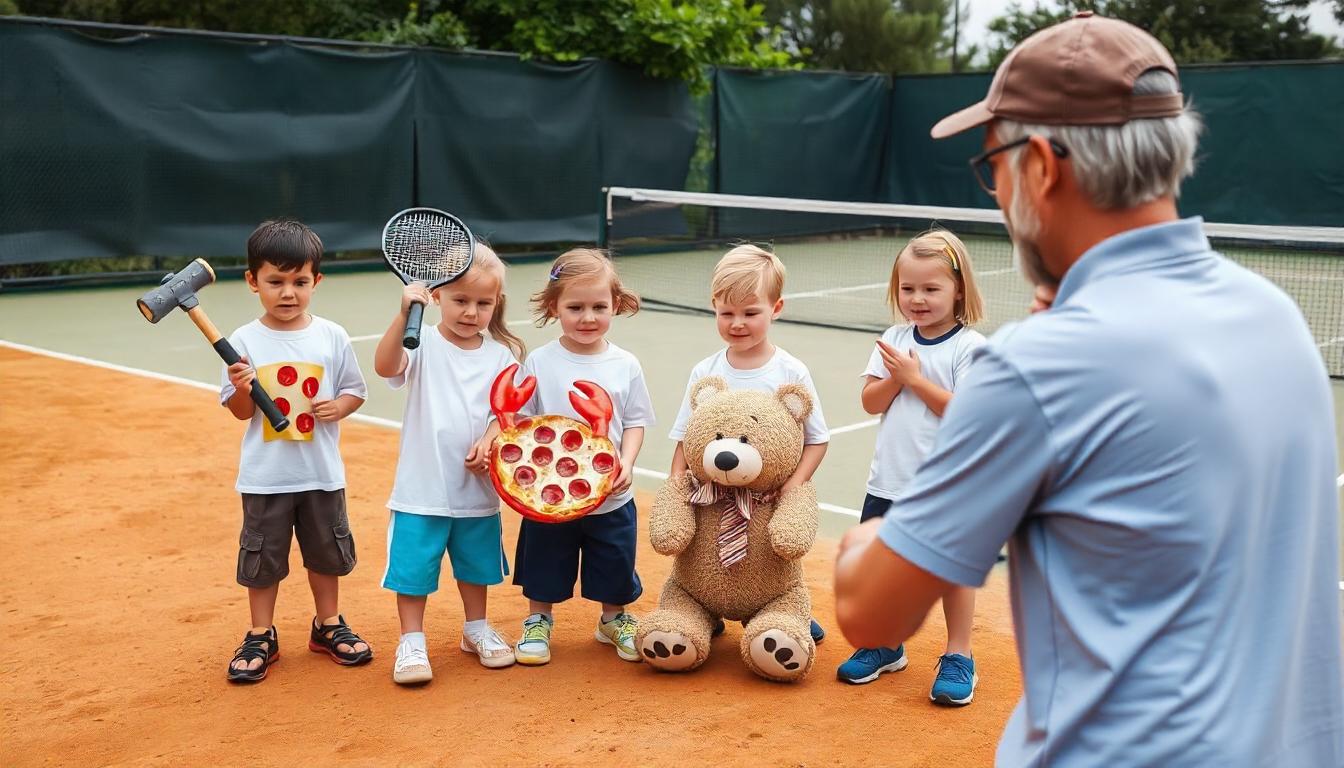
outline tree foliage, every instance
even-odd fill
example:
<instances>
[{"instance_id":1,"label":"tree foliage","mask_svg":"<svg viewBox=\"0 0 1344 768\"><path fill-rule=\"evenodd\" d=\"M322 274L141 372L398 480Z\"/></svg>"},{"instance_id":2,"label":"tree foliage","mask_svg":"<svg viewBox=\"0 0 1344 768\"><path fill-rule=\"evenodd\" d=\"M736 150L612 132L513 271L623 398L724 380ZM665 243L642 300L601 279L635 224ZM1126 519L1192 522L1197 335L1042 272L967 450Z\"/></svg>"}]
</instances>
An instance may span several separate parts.
<instances>
[{"instance_id":1,"label":"tree foliage","mask_svg":"<svg viewBox=\"0 0 1344 768\"><path fill-rule=\"evenodd\" d=\"M990 65L996 67L1014 45L1035 31L1068 18L1082 10L1092 10L1101 15L1122 19L1149 31L1166 46L1178 63L1313 59L1339 54L1331 38L1309 32L1305 10L1311 0L1060 0L1047 5L1039 3L1028 9L1015 2L1006 14L992 21L988 28L996 38L990 52ZM1336 12L1344 11L1344 0L1337 0Z\"/></svg>"},{"instance_id":2,"label":"tree foliage","mask_svg":"<svg viewBox=\"0 0 1344 768\"><path fill-rule=\"evenodd\" d=\"M779 28L785 45L811 68L890 73L939 71L947 68L951 48L950 23L953 0L767 0L765 18Z\"/></svg>"}]
</instances>

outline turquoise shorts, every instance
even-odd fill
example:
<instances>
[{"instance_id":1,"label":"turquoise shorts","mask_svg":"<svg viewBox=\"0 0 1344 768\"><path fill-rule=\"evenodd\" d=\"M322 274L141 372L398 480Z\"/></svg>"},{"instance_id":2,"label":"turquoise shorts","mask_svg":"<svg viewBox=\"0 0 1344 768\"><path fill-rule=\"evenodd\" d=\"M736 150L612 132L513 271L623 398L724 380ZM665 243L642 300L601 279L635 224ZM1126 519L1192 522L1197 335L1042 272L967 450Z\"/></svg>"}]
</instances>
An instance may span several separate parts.
<instances>
[{"instance_id":1,"label":"turquoise shorts","mask_svg":"<svg viewBox=\"0 0 1344 768\"><path fill-rule=\"evenodd\" d=\"M452 566L453 576L457 581L482 585L500 584L508 572L503 547L500 515L458 518L407 513L393 510L391 514L388 532L388 561L382 584L384 588L408 595L428 595L437 591L443 555L447 553Z\"/></svg>"}]
</instances>

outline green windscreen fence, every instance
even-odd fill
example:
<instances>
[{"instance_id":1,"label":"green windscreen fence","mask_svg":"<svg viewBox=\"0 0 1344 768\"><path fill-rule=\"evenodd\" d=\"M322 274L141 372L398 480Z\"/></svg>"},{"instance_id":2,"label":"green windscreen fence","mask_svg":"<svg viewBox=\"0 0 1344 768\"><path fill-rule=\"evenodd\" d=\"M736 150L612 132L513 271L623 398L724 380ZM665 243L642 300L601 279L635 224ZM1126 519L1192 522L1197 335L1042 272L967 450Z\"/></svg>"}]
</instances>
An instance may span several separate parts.
<instances>
[{"instance_id":1,"label":"green windscreen fence","mask_svg":"<svg viewBox=\"0 0 1344 768\"><path fill-rule=\"evenodd\" d=\"M935 142L927 134L935 120L984 96L991 78L987 73L896 77L828 72L715 70L711 94L693 98L684 84L648 78L632 69L596 60L557 66L506 55L412 49L340 47L334 42L184 35L137 28L100 29L98 38L66 25L0 17L0 266L118 256L238 256L251 229L266 217L294 216L314 225L331 252L374 248L386 217L405 206L424 205L451 210L497 244L565 244L599 239L604 214L600 189L615 186L988 209L993 203L976 185L965 162L980 149L981 131ZM1217 222L1344 227L1344 61L1314 63L1183 68L1183 86L1206 121L1196 176L1184 186L1181 211ZM706 211L707 224L717 237L755 232L757 213Z\"/></svg>"}]
</instances>

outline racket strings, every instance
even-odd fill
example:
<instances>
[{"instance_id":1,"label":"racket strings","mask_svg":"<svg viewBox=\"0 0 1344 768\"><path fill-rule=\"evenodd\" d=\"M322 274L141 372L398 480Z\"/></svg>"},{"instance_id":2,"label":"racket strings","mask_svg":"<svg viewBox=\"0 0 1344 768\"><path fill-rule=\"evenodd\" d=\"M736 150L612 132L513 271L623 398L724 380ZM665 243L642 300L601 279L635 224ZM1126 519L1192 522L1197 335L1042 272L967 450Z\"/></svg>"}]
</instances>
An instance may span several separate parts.
<instances>
[{"instance_id":1,"label":"racket strings","mask_svg":"<svg viewBox=\"0 0 1344 768\"><path fill-rule=\"evenodd\" d=\"M384 250L390 262L404 275L412 280L429 284L439 284L463 272L470 265L473 244L469 233L449 219L433 214L416 212L408 214L389 226L384 237Z\"/></svg>"}]
</instances>

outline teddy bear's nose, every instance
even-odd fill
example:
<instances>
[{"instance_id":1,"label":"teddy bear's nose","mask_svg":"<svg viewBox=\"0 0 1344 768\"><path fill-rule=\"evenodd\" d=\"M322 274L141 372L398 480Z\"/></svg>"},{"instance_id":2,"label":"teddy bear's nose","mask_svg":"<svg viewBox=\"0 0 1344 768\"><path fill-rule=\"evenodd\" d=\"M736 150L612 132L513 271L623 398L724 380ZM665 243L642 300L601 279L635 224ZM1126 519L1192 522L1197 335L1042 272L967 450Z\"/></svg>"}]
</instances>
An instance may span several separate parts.
<instances>
[{"instance_id":1,"label":"teddy bear's nose","mask_svg":"<svg viewBox=\"0 0 1344 768\"><path fill-rule=\"evenodd\" d=\"M714 463L715 467L722 471L728 471L737 467L739 463L738 457L733 453L729 451L722 451L715 456Z\"/></svg>"}]
</instances>

